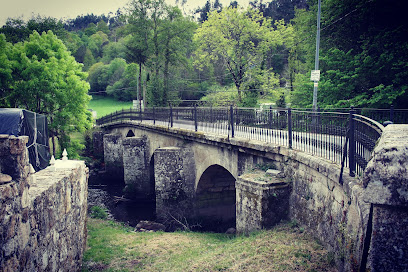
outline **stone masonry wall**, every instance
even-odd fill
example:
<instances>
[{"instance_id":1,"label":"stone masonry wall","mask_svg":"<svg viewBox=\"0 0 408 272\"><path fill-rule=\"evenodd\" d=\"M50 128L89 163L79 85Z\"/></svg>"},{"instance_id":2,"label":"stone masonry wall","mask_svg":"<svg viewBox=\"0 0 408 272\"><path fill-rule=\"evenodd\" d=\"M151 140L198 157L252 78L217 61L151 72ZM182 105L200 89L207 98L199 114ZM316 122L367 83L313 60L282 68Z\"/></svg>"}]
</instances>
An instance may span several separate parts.
<instances>
[{"instance_id":1,"label":"stone masonry wall","mask_svg":"<svg viewBox=\"0 0 408 272\"><path fill-rule=\"evenodd\" d=\"M104 160L107 174L112 177L119 179L117 180L122 180L124 176L123 157L123 145L122 143L123 139L121 135L117 134L105 134L103 137L104 156Z\"/></svg>"},{"instance_id":2,"label":"stone masonry wall","mask_svg":"<svg viewBox=\"0 0 408 272\"><path fill-rule=\"evenodd\" d=\"M130 194L131 198L150 199L155 199L155 194L154 181L150 181L149 168L150 158L148 153L149 151L148 141L147 137L128 137L123 139L123 164L124 174L125 192Z\"/></svg>"},{"instance_id":3,"label":"stone masonry wall","mask_svg":"<svg viewBox=\"0 0 408 272\"><path fill-rule=\"evenodd\" d=\"M327 249L334 253L334 260L340 271L358 271L362 258L366 227L368 219L370 207L368 203L364 203L361 196L363 191L362 184L357 183L355 179L349 177L346 172L343 178L343 186L339 182L339 166L307 154L302 153L290 152L291 159L287 160L285 167L285 173L292 183L292 192L290 198L290 218L296 221L303 226L321 241L325 244Z\"/></svg>"},{"instance_id":4,"label":"stone masonry wall","mask_svg":"<svg viewBox=\"0 0 408 272\"><path fill-rule=\"evenodd\" d=\"M52 171L48 168L30 175L27 150L25 147L28 137L17 137L0 135L0 169L3 177L11 177L0 184L0 271L80 271L83 253L86 245L87 182L87 169L83 162L69 161L65 164L60 165L56 171Z\"/></svg>"},{"instance_id":5,"label":"stone masonry wall","mask_svg":"<svg viewBox=\"0 0 408 272\"><path fill-rule=\"evenodd\" d=\"M368 163L363 180L365 189L363 197L365 202L370 203L372 208L372 214L370 218L369 231L370 236L368 240L370 244L367 254L367 260L366 269L370 271L408 271L408 125L389 125L384 130L381 138L374 151L373 159Z\"/></svg>"},{"instance_id":6,"label":"stone masonry wall","mask_svg":"<svg viewBox=\"0 0 408 272\"><path fill-rule=\"evenodd\" d=\"M195 178L193 154L191 150L177 147L168 147L157 149L154 155L154 172L155 180L156 202L156 214L159 221L166 223L172 216L179 219L191 216L192 208L192 200L195 194L194 182Z\"/></svg>"}]
</instances>

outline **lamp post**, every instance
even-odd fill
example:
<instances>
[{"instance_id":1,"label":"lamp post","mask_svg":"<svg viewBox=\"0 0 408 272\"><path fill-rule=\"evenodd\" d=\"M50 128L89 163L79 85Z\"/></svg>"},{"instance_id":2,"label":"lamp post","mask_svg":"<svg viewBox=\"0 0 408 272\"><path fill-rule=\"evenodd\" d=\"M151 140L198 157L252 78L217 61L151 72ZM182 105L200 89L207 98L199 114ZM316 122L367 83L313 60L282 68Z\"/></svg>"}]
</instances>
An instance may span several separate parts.
<instances>
[{"instance_id":1,"label":"lamp post","mask_svg":"<svg viewBox=\"0 0 408 272\"><path fill-rule=\"evenodd\" d=\"M319 63L319 57L320 37L320 26L321 6L321 0L318 0L318 4L317 25L316 44L315 65L315 77L313 77L313 70L311 78L314 82L313 99L313 111L315 112L317 109L317 98L318 86L318 82L320 78Z\"/></svg>"}]
</instances>

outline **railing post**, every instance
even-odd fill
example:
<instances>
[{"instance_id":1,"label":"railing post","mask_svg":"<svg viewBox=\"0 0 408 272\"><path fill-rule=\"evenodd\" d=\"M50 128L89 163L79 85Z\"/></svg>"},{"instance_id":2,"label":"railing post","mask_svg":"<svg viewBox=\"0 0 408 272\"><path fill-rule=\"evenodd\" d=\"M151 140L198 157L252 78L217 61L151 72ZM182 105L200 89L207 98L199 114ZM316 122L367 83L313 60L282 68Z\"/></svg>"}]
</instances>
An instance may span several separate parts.
<instances>
[{"instance_id":1,"label":"railing post","mask_svg":"<svg viewBox=\"0 0 408 272\"><path fill-rule=\"evenodd\" d=\"M156 121L155 123L155 108L153 105L153 123L155 126Z\"/></svg>"},{"instance_id":2,"label":"railing post","mask_svg":"<svg viewBox=\"0 0 408 272\"><path fill-rule=\"evenodd\" d=\"M197 107L195 103L194 105L194 123L196 133L198 129L197 113Z\"/></svg>"},{"instance_id":3,"label":"railing post","mask_svg":"<svg viewBox=\"0 0 408 272\"><path fill-rule=\"evenodd\" d=\"M292 131L292 117L291 108L288 108L288 140L289 148L292 149L293 132Z\"/></svg>"},{"instance_id":4,"label":"railing post","mask_svg":"<svg viewBox=\"0 0 408 272\"><path fill-rule=\"evenodd\" d=\"M171 103L170 106L170 126L173 127L173 111Z\"/></svg>"},{"instance_id":5,"label":"railing post","mask_svg":"<svg viewBox=\"0 0 408 272\"><path fill-rule=\"evenodd\" d=\"M394 105L391 105L390 110L390 121L393 122L394 122Z\"/></svg>"},{"instance_id":6,"label":"railing post","mask_svg":"<svg viewBox=\"0 0 408 272\"><path fill-rule=\"evenodd\" d=\"M230 118L231 134L232 139L234 136L234 119L233 114L234 116L233 111L233 107L231 104L230 109Z\"/></svg>"},{"instance_id":7,"label":"railing post","mask_svg":"<svg viewBox=\"0 0 408 272\"><path fill-rule=\"evenodd\" d=\"M213 123L213 113L212 104L210 107L210 123Z\"/></svg>"},{"instance_id":8,"label":"railing post","mask_svg":"<svg viewBox=\"0 0 408 272\"><path fill-rule=\"evenodd\" d=\"M349 162L350 176L354 178L356 170L356 165L355 158L356 158L355 154L356 150L355 135L355 124L354 117L355 111L353 107L352 106L349 115Z\"/></svg>"},{"instance_id":9,"label":"railing post","mask_svg":"<svg viewBox=\"0 0 408 272\"><path fill-rule=\"evenodd\" d=\"M142 110L141 104L139 104L140 107L139 108L140 122L142 122L143 121Z\"/></svg>"}]
</instances>

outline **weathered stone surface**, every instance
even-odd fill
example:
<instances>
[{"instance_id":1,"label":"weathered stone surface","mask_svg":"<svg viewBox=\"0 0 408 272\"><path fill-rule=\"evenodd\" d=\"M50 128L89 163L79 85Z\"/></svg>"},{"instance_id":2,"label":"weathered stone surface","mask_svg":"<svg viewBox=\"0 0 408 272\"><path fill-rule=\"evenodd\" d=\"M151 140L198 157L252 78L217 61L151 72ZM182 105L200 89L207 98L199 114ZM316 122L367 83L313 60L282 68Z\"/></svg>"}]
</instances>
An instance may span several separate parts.
<instances>
[{"instance_id":1,"label":"weathered stone surface","mask_svg":"<svg viewBox=\"0 0 408 272\"><path fill-rule=\"evenodd\" d=\"M141 221L136 225L135 230L135 231L140 232L148 231L152 231L156 232L157 231L165 231L166 227L163 224L151 221Z\"/></svg>"},{"instance_id":2,"label":"weathered stone surface","mask_svg":"<svg viewBox=\"0 0 408 272\"><path fill-rule=\"evenodd\" d=\"M103 131L94 131L92 135L92 140L93 154L96 158L101 159L105 158L104 157L104 142L103 137L104 135Z\"/></svg>"},{"instance_id":3,"label":"weathered stone surface","mask_svg":"<svg viewBox=\"0 0 408 272\"><path fill-rule=\"evenodd\" d=\"M0 173L0 185L7 183L12 181L12 177L8 175Z\"/></svg>"},{"instance_id":4,"label":"weathered stone surface","mask_svg":"<svg viewBox=\"0 0 408 272\"><path fill-rule=\"evenodd\" d=\"M369 252L368 256L367 269L371 271L408 271L408 158L408 125L388 125L384 130L381 138L374 151L372 160L368 163L363 180L365 189L362 194L363 199L367 202L373 204L372 227L372 234Z\"/></svg>"},{"instance_id":5,"label":"weathered stone surface","mask_svg":"<svg viewBox=\"0 0 408 272\"><path fill-rule=\"evenodd\" d=\"M282 220L288 219L289 211L289 204L290 186L283 178L272 177L264 171L253 171L253 172L242 175L236 180L236 227L237 233L248 233L257 230L271 228Z\"/></svg>"},{"instance_id":6,"label":"weathered stone surface","mask_svg":"<svg viewBox=\"0 0 408 272\"><path fill-rule=\"evenodd\" d=\"M373 218L373 230L369 255L367 268L371 271L388 271L392 272L403 271L408 271L408 220L408 212L405 208L380 205L374 207Z\"/></svg>"},{"instance_id":7,"label":"weathered stone surface","mask_svg":"<svg viewBox=\"0 0 408 272\"><path fill-rule=\"evenodd\" d=\"M195 192L195 176L193 155L192 150L175 147L159 148L154 155L154 169L156 200L156 212L158 219L165 221L172 216L179 216L177 215L185 216L190 215L184 213L191 213L192 205L191 200L193 199Z\"/></svg>"},{"instance_id":8,"label":"weathered stone surface","mask_svg":"<svg viewBox=\"0 0 408 272\"><path fill-rule=\"evenodd\" d=\"M104 160L107 174L114 178L123 179L124 175L123 160L123 151L122 136L118 134L106 134L103 136L104 156Z\"/></svg>"},{"instance_id":9,"label":"weathered stone surface","mask_svg":"<svg viewBox=\"0 0 408 272\"><path fill-rule=\"evenodd\" d=\"M69 161L70 166L52 172L47 169L37 172L33 183L29 185L28 180L32 178L27 171L29 165L24 138L0 138L0 158L17 158L18 163L13 166L25 169L14 169L13 174L20 173L18 181L14 179L9 183L0 186L0 271L79 271L81 266L82 258L86 243L87 176L86 168L83 162L75 162ZM4 166L5 160L0 160L1 169L10 169ZM14 150L12 155L10 150Z\"/></svg>"},{"instance_id":10,"label":"weathered stone surface","mask_svg":"<svg viewBox=\"0 0 408 272\"><path fill-rule=\"evenodd\" d=\"M390 125L385 128L382 136L374 151L373 158L367 165L363 182L366 188L365 193L365 200L370 203L392 205L400 205L408 207L408 125Z\"/></svg>"},{"instance_id":11,"label":"weathered stone surface","mask_svg":"<svg viewBox=\"0 0 408 272\"><path fill-rule=\"evenodd\" d=\"M150 180L149 169L150 160L149 153L149 149L147 137L128 137L123 139L123 157L124 177L124 181L126 185L125 190L126 194L130 197L148 199L154 199L155 195L154 180Z\"/></svg>"}]
</instances>

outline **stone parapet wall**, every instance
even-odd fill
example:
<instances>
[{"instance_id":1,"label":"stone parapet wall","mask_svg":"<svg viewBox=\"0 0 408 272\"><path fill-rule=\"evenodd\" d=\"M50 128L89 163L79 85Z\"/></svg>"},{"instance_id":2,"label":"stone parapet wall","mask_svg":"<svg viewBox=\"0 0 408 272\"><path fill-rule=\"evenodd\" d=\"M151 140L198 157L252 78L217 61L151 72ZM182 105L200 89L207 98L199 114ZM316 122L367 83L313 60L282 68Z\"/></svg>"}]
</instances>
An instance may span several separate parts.
<instances>
[{"instance_id":1,"label":"stone parapet wall","mask_svg":"<svg viewBox=\"0 0 408 272\"><path fill-rule=\"evenodd\" d=\"M339 166L307 154L290 151L285 163L283 164L286 175L292 183L292 190L290 198L290 218L304 227L325 244L326 248L330 251L334 253L334 260L340 271L358 271L362 258L366 226L368 219L370 206L362 201L361 195L363 191L362 184L359 184L357 179L352 178L345 174L342 186L339 182L339 176L340 170Z\"/></svg>"},{"instance_id":2,"label":"stone parapet wall","mask_svg":"<svg viewBox=\"0 0 408 272\"><path fill-rule=\"evenodd\" d=\"M363 184L365 188L363 196L364 201L371 204L372 212L370 217L369 230L368 234L372 236L367 241L368 247L366 268L371 271L408 271L408 125L389 125L384 129L383 134L374 151L373 158L368 164L364 174Z\"/></svg>"},{"instance_id":3,"label":"stone parapet wall","mask_svg":"<svg viewBox=\"0 0 408 272\"><path fill-rule=\"evenodd\" d=\"M11 176L13 180L0 185L0 271L80 271L83 253L86 245L87 186L87 169L82 161L70 161L63 163L59 162L56 171L52 171L48 168L30 175L27 151L25 147L26 137L8 137L0 136L0 168L2 173ZM10 162L15 162L16 169L10 167Z\"/></svg>"}]
</instances>

